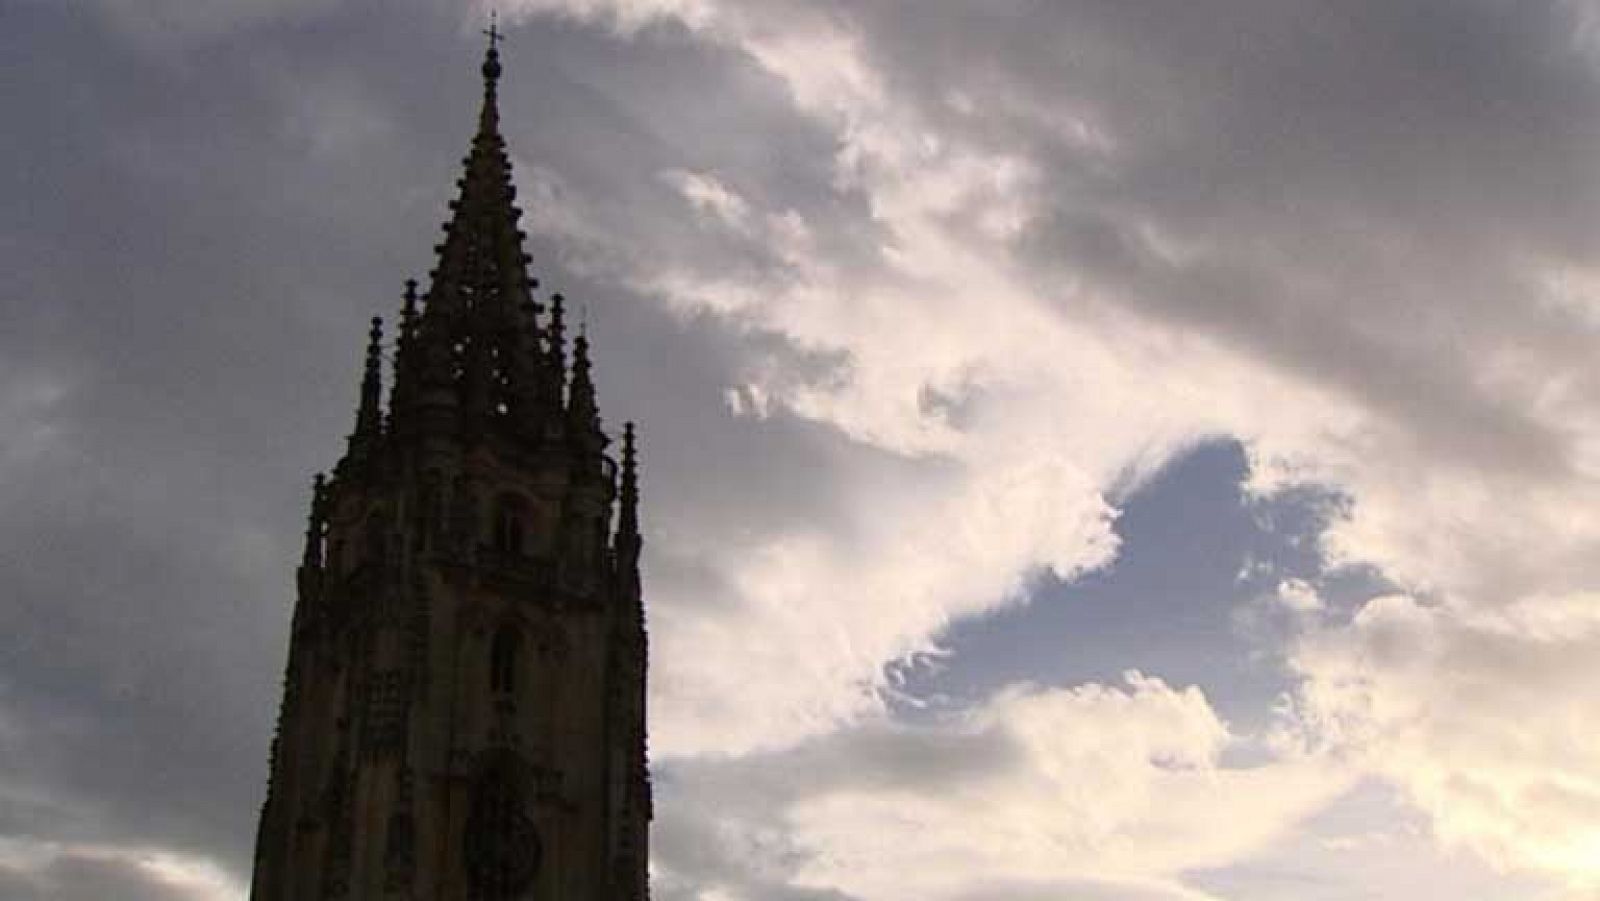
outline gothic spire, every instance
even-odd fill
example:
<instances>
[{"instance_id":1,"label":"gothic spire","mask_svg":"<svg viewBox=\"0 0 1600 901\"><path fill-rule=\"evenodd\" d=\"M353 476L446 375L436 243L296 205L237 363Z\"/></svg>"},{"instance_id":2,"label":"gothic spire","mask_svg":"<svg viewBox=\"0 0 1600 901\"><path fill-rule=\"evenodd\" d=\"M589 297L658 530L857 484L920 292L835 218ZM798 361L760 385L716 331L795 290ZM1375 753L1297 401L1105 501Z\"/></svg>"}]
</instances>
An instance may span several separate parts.
<instances>
[{"instance_id":1,"label":"gothic spire","mask_svg":"<svg viewBox=\"0 0 1600 901\"><path fill-rule=\"evenodd\" d=\"M631 425L625 451L613 454L599 419L589 331L567 322L564 298L536 305L497 102L502 51L496 25L482 54L482 104L426 281L408 283L387 335L372 323L349 448L331 475L315 482L290 631L290 647L250 890L255 901L305 901L309 898L523 897L539 885L586 888L609 901L648 901L650 795L645 738L647 646L641 585L637 463ZM562 653L532 663L560 682L563 692L485 672L475 654L452 654L462 636L463 611L493 635L521 635L522 647L557 629ZM546 822L530 768L573 775L559 786L563 810L598 813ZM559 845L541 866L537 851ZM539 742L554 727L561 741Z\"/></svg>"},{"instance_id":2,"label":"gothic spire","mask_svg":"<svg viewBox=\"0 0 1600 901\"><path fill-rule=\"evenodd\" d=\"M449 204L453 215L444 226L445 240L437 246L438 259L417 332L418 353L427 386L453 391L469 426L482 425L503 411L501 404L533 393L517 383L519 351L527 354L525 307L531 298L523 233L517 226L523 212L516 206L510 163L500 130L497 85L501 72L498 29L493 27L482 67L484 86L477 131L465 160L457 198Z\"/></svg>"},{"instance_id":3,"label":"gothic spire","mask_svg":"<svg viewBox=\"0 0 1600 901\"><path fill-rule=\"evenodd\" d=\"M491 37L482 68L484 83L478 126L468 155L463 161L466 173L458 182L461 192L452 206L455 215L446 226L447 239L440 258L441 275L463 278L498 276L517 287L526 288L525 259L522 255L522 234L516 224L523 214L514 201L516 192L511 179L511 168L500 126L497 85L502 70L498 51L499 33L491 28ZM470 287L511 287L488 282Z\"/></svg>"}]
</instances>

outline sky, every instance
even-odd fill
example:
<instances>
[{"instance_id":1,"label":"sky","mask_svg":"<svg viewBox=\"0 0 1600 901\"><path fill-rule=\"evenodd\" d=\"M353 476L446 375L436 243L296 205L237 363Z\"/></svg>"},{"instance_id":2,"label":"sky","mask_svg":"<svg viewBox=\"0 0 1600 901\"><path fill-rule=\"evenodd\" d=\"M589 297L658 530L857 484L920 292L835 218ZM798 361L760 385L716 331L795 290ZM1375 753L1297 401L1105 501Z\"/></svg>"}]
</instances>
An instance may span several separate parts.
<instances>
[{"instance_id":1,"label":"sky","mask_svg":"<svg viewBox=\"0 0 1600 901\"><path fill-rule=\"evenodd\" d=\"M1600 6L1589 0L1073 0L999 3L748 0L502 0L501 110L537 276L584 308L606 422L639 421L650 636L654 896L662 901L1245 901L1439 898L1562 901L1600 892L1600 276ZM475 120L488 5L424 0L0 0L0 578L0 898L231 901L244 898L311 474L333 464L352 421L367 318L395 313L405 278L424 277Z\"/></svg>"}]
</instances>

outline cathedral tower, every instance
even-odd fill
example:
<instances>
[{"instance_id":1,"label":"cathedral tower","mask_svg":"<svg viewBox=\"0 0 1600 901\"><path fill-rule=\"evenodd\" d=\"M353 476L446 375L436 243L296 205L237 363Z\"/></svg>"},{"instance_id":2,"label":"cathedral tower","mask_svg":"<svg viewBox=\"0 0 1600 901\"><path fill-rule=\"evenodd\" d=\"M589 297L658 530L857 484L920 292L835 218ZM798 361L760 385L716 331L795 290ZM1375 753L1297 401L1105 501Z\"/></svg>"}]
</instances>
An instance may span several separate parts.
<instances>
[{"instance_id":1,"label":"cathedral tower","mask_svg":"<svg viewBox=\"0 0 1600 901\"><path fill-rule=\"evenodd\" d=\"M254 901L307 901L336 898L447 901L643 901L647 896L647 842L651 805L645 746L645 636L639 572L638 488L633 428L624 428L618 466L597 413L587 337L580 330L568 351L561 295L536 303L497 108L498 36L491 31L479 121L425 296L408 281L399 316L387 403L383 396L385 348L380 320L373 319L353 430L333 474L315 479L266 801L261 812L251 892Z\"/></svg>"}]
</instances>

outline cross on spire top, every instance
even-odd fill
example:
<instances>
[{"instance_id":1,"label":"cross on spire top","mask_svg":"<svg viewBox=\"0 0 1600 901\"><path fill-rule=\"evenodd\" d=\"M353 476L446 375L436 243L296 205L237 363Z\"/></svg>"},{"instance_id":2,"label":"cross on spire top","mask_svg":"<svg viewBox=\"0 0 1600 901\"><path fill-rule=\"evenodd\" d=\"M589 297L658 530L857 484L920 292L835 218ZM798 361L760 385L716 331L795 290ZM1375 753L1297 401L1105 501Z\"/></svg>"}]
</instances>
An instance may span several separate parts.
<instances>
[{"instance_id":1,"label":"cross on spire top","mask_svg":"<svg viewBox=\"0 0 1600 901\"><path fill-rule=\"evenodd\" d=\"M493 91L493 83L501 73L498 49L499 43L505 39L505 35L498 27L498 20L497 11L491 9L490 16L490 27L483 32L489 39L485 60L482 70L486 81L486 90Z\"/></svg>"},{"instance_id":2,"label":"cross on spire top","mask_svg":"<svg viewBox=\"0 0 1600 901\"><path fill-rule=\"evenodd\" d=\"M490 10L490 27L483 32L489 39L489 48L491 52L497 52L499 43L505 38L505 34L498 29L497 16L497 10Z\"/></svg>"}]
</instances>

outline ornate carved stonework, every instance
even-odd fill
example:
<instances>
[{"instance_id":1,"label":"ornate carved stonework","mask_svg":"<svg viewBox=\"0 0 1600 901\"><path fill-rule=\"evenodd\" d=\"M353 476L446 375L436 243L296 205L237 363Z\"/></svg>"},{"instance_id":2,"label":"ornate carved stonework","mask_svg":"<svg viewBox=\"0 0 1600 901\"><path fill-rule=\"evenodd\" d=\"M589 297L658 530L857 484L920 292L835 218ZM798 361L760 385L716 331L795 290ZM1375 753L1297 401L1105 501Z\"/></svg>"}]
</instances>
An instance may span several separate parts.
<instances>
[{"instance_id":1,"label":"ornate carved stonework","mask_svg":"<svg viewBox=\"0 0 1600 901\"><path fill-rule=\"evenodd\" d=\"M634 901L646 899L650 787L645 756L645 633L639 574L638 482L633 427L625 427L618 461L595 404L588 337L580 332L568 348L562 297L535 302L498 110L499 53L491 41L477 129L427 291L407 282L392 350L392 382L384 397L386 345L378 319L369 333L354 427L332 477L317 476L297 585L283 695L258 833L252 896L259 901L347 898Z\"/></svg>"},{"instance_id":2,"label":"ornate carved stonework","mask_svg":"<svg viewBox=\"0 0 1600 901\"><path fill-rule=\"evenodd\" d=\"M512 901L531 886L543 862L544 847L529 809L530 786L525 765L509 751L490 756L475 780L463 840L468 879L474 897L490 901Z\"/></svg>"}]
</instances>

